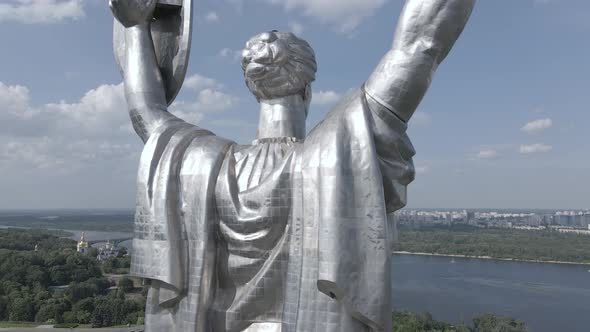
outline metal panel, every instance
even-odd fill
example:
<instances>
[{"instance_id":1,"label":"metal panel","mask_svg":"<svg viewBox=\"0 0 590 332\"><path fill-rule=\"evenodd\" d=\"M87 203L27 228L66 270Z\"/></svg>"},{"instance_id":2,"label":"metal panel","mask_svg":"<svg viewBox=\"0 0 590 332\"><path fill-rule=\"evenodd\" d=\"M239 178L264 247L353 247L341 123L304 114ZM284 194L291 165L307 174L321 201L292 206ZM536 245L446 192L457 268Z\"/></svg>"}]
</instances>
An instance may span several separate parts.
<instances>
[{"instance_id":1,"label":"metal panel","mask_svg":"<svg viewBox=\"0 0 590 332\"><path fill-rule=\"evenodd\" d=\"M183 83L186 74L190 52L192 29L192 0L159 0L158 2L162 9L166 6L169 7L177 7L179 2L182 4L179 10L156 10L154 21L151 24L151 32L159 68L165 84L166 98L168 105L173 102ZM126 62L126 54L125 29L123 25L115 19L114 22L114 35L113 42L115 57L117 63L122 73L124 73L124 66Z\"/></svg>"}]
</instances>

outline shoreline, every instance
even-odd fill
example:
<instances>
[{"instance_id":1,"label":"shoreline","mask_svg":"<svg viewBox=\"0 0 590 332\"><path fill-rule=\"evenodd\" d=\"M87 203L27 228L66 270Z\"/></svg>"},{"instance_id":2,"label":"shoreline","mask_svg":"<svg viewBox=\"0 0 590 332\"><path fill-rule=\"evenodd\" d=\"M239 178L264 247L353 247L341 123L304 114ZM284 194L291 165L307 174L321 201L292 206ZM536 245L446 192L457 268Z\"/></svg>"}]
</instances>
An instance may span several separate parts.
<instances>
[{"instance_id":1,"label":"shoreline","mask_svg":"<svg viewBox=\"0 0 590 332\"><path fill-rule=\"evenodd\" d=\"M408 255L427 256L446 257L469 258L488 260L504 261L515 262L540 263L556 264L569 265L579 265L590 266L590 263L579 262L561 261L530 260L523 259L507 258L498 258L490 256L476 256L456 254L449 254L433 253L419 252L397 251L393 251L392 254Z\"/></svg>"}]
</instances>

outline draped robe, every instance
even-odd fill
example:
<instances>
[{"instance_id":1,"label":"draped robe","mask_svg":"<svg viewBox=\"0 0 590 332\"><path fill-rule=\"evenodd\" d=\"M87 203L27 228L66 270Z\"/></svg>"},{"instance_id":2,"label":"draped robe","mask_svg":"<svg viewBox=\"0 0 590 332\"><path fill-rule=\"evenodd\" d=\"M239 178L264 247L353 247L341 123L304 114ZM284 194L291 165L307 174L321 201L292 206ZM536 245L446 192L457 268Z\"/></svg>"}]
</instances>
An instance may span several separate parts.
<instances>
[{"instance_id":1,"label":"draped robe","mask_svg":"<svg viewBox=\"0 0 590 332\"><path fill-rule=\"evenodd\" d=\"M240 145L214 135L210 132L179 120L162 125L149 139L142 154L138 178L138 193L131 269L133 275L151 280L146 311L146 331L322 331L391 331L391 292L390 281L391 231L387 216L405 204L407 186L414 178L413 148L406 134L406 124L359 88L345 97L302 141L292 138L261 139L250 145Z\"/></svg>"}]
</instances>

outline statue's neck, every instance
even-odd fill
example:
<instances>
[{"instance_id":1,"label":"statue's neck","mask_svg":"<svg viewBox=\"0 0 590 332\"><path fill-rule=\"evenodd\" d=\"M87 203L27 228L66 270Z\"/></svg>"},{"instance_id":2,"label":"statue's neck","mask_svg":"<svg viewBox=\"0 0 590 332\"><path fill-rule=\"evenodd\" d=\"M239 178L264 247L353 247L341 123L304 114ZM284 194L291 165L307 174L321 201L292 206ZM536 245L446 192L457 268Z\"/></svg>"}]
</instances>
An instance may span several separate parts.
<instances>
[{"instance_id":1,"label":"statue's neck","mask_svg":"<svg viewBox=\"0 0 590 332\"><path fill-rule=\"evenodd\" d=\"M257 139L285 137L293 137L297 139L304 139L306 132L305 124L306 118L306 103L300 95L293 95L274 99L260 100L261 107L259 125L257 133Z\"/></svg>"}]
</instances>

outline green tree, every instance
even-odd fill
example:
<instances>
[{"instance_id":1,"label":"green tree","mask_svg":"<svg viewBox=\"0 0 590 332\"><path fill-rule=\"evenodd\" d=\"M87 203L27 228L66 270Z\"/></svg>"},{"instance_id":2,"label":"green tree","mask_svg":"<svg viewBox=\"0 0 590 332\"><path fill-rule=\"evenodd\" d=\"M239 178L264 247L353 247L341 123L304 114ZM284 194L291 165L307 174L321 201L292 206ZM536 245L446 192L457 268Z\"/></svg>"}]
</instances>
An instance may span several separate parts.
<instances>
[{"instance_id":1,"label":"green tree","mask_svg":"<svg viewBox=\"0 0 590 332\"><path fill-rule=\"evenodd\" d=\"M9 307L9 320L14 321L34 321L34 306L32 301L30 297L18 297L11 300Z\"/></svg>"},{"instance_id":2,"label":"green tree","mask_svg":"<svg viewBox=\"0 0 590 332\"><path fill-rule=\"evenodd\" d=\"M484 314L486 315L479 316L473 319L474 327L474 332L526 332L527 328L523 322L516 321L511 318L496 316L492 314Z\"/></svg>"},{"instance_id":3,"label":"green tree","mask_svg":"<svg viewBox=\"0 0 590 332\"><path fill-rule=\"evenodd\" d=\"M70 303L62 298L53 298L46 301L39 309L35 317L35 321L40 322L46 322L51 320L57 323L63 323L63 315L70 307Z\"/></svg>"},{"instance_id":4,"label":"green tree","mask_svg":"<svg viewBox=\"0 0 590 332\"><path fill-rule=\"evenodd\" d=\"M130 278L124 277L125 278L121 278L118 283L118 288L122 290L122 291L126 293L132 291L134 288L134 284L132 280Z\"/></svg>"},{"instance_id":5,"label":"green tree","mask_svg":"<svg viewBox=\"0 0 590 332\"><path fill-rule=\"evenodd\" d=\"M86 298L79 301L72 306L72 311L64 313L64 323L72 323L87 324L91 323L92 317L95 307L95 298L89 297L91 298Z\"/></svg>"},{"instance_id":6,"label":"green tree","mask_svg":"<svg viewBox=\"0 0 590 332\"><path fill-rule=\"evenodd\" d=\"M98 298L95 304L95 308L92 314L91 323L93 328L101 327L105 327L112 326L114 322L115 318L115 314L113 306L107 298Z\"/></svg>"},{"instance_id":7,"label":"green tree","mask_svg":"<svg viewBox=\"0 0 590 332\"><path fill-rule=\"evenodd\" d=\"M429 313L418 314L408 311L395 312L393 317L394 323L394 332L465 332L469 332L469 328L463 325L456 327L447 323L435 321Z\"/></svg>"},{"instance_id":8,"label":"green tree","mask_svg":"<svg viewBox=\"0 0 590 332\"><path fill-rule=\"evenodd\" d=\"M66 292L66 296L74 303L79 301L79 300L94 296L98 294L99 290L95 284L87 282L80 283L72 282L69 286Z\"/></svg>"},{"instance_id":9,"label":"green tree","mask_svg":"<svg viewBox=\"0 0 590 332\"><path fill-rule=\"evenodd\" d=\"M8 297L6 296L0 295L0 321L8 319Z\"/></svg>"}]
</instances>

